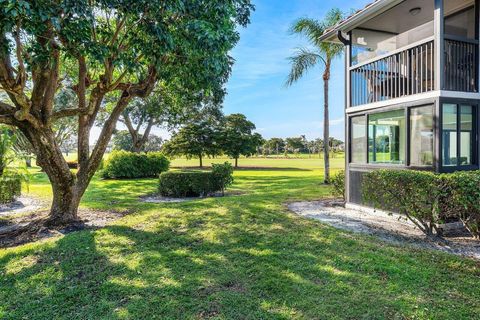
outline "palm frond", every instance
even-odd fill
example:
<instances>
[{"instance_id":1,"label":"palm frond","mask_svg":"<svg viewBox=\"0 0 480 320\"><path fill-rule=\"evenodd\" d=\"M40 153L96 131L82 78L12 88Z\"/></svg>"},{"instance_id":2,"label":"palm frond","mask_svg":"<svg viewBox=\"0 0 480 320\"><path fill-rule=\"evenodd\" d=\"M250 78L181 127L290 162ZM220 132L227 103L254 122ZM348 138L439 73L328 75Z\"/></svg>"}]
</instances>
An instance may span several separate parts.
<instances>
[{"instance_id":1,"label":"palm frond","mask_svg":"<svg viewBox=\"0 0 480 320\"><path fill-rule=\"evenodd\" d=\"M344 15L340 9L334 8L328 12L323 20L317 20L309 18L301 18L294 22L290 30L293 34L297 34L305 36L311 44L318 48L319 51L327 58L331 60L341 55L343 49L342 45L325 42L320 41L320 38L326 30L334 26L342 20Z\"/></svg>"},{"instance_id":2,"label":"palm frond","mask_svg":"<svg viewBox=\"0 0 480 320\"><path fill-rule=\"evenodd\" d=\"M321 36L326 30L326 26L321 22L317 20L309 18L300 18L294 22L290 29L291 33L301 35L306 37L310 43L318 47L320 43L319 40Z\"/></svg>"},{"instance_id":3,"label":"palm frond","mask_svg":"<svg viewBox=\"0 0 480 320\"><path fill-rule=\"evenodd\" d=\"M285 86L290 86L301 78L308 71L312 68L320 62L318 61L324 61L323 57L317 53L305 48L298 48L294 55L288 58L291 64L291 70L289 74L285 83Z\"/></svg>"}]
</instances>

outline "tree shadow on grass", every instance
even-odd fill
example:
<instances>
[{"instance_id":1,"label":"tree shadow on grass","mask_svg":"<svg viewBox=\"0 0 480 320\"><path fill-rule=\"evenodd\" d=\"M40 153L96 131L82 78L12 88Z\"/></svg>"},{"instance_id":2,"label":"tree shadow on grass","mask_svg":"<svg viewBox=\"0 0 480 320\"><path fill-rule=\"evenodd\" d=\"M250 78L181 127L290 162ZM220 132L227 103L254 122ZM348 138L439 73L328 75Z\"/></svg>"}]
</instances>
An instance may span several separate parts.
<instances>
[{"instance_id":1,"label":"tree shadow on grass","mask_svg":"<svg viewBox=\"0 0 480 320\"><path fill-rule=\"evenodd\" d=\"M180 211L171 210L161 215L152 213L130 225L115 225L93 231L82 231L42 245L35 244L4 254L0 259L0 316L7 319L94 318L182 319L205 318L256 318L260 319L319 318L340 317L344 318L443 317L453 314L467 318L478 312L479 286L475 266L457 259L421 251L414 252L335 230L314 222L279 213L266 202L259 201L252 203L234 203L226 210L201 202ZM455 295L449 297L449 304L444 303L445 294L453 290ZM475 306L462 309L461 305Z\"/></svg>"}]
</instances>

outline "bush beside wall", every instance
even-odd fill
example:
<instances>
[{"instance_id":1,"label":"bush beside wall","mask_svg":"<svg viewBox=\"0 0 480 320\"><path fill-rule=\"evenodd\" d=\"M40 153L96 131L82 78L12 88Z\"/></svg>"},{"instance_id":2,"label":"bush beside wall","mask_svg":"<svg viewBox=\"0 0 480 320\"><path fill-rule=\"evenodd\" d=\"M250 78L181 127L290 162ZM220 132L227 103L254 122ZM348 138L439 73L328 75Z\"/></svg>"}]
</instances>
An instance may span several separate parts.
<instances>
[{"instance_id":1,"label":"bush beside wall","mask_svg":"<svg viewBox=\"0 0 480 320\"><path fill-rule=\"evenodd\" d=\"M10 203L14 201L16 197L20 196L21 192L22 180L20 176L12 175L4 176L0 177L0 204Z\"/></svg>"},{"instance_id":2,"label":"bush beside wall","mask_svg":"<svg viewBox=\"0 0 480 320\"><path fill-rule=\"evenodd\" d=\"M332 176L331 181L331 182L333 189L333 195L339 197L341 197L345 202L345 172L344 170L340 170Z\"/></svg>"},{"instance_id":3,"label":"bush beside wall","mask_svg":"<svg viewBox=\"0 0 480 320\"><path fill-rule=\"evenodd\" d=\"M169 167L169 160L161 153L156 152L146 153L136 153L124 151L114 151L109 157L107 161L105 162L103 170L101 172L102 177L115 179L126 178L139 178L158 177L160 173L168 171Z\"/></svg>"},{"instance_id":4,"label":"bush beside wall","mask_svg":"<svg viewBox=\"0 0 480 320\"><path fill-rule=\"evenodd\" d=\"M435 232L440 233L436 225L452 220L461 220L474 237L480 238L480 171L458 172L450 174L435 174L431 172L408 170L376 170L364 175L362 186L363 199L366 203L382 210L400 212L419 227L425 234L430 235Z\"/></svg>"}]
</instances>

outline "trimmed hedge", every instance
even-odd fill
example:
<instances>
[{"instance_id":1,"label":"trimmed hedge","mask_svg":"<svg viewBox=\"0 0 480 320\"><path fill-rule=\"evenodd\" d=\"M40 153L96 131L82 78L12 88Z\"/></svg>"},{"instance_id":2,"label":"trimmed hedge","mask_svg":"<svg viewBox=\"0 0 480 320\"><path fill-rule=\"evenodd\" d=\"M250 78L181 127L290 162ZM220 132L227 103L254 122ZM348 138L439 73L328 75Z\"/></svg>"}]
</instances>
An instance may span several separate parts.
<instances>
[{"instance_id":1,"label":"trimmed hedge","mask_svg":"<svg viewBox=\"0 0 480 320\"><path fill-rule=\"evenodd\" d=\"M410 220L427 235L432 235L434 230L438 232L436 225L438 218L436 207L437 199L437 192L433 191L437 188L437 177L434 173L423 171L401 170L378 170L367 173L363 177L362 186L363 200L375 207L384 210L398 212L405 215Z\"/></svg>"},{"instance_id":2,"label":"trimmed hedge","mask_svg":"<svg viewBox=\"0 0 480 320\"><path fill-rule=\"evenodd\" d=\"M224 193L225 188L233 183L233 169L230 163L226 163L224 164L212 165L212 171L178 171L161 173L159 181L159 191L162 196L171 197L204 197L216 192L220 192Z\"/></svg>"},{"instance_id":3,"label":"trimmed hedge","mask_svg":"<svg viewBox=\"0 0 480 320\"><path fill-rule=\"evenodd\" d=\"M448 174L435 174L431 172L408 170L376 170L364 175L362 185L363 198L367 203L383 210L399 212L406 215L408 219L415 223L426 235L432 235L434 230L439 236L441 232L436 225L453 220L461 220L474 237L480 238L480 171L459 172Z\"/></svg>"},{"instance_id":4,"label":"trimmed hedge","mask_svg":"<svg viewBox=\"0 0 480 320\"><path fill-rule=\"evenodd\" d=\"M21 192L22 180L20 176L12 175L7 176L0 176L0 203L3 204L10 203L14 201L16 197L20 196Z\"/></svg>"},{"instance_id":5,"label":"trimmed hedge","mask_svg":"<svg viewBox=\"0 0 480 320\"><path fill-rule=\"evenodd\" d=\"M168 159L163 154L158 152L144 153L136 153L124 151L113 151L104 165L104 167L101 173L102 177L114 179L127 178L139 178L158 177L160 173L168 171L170 163Z\"/></svg>"}]
</instances>

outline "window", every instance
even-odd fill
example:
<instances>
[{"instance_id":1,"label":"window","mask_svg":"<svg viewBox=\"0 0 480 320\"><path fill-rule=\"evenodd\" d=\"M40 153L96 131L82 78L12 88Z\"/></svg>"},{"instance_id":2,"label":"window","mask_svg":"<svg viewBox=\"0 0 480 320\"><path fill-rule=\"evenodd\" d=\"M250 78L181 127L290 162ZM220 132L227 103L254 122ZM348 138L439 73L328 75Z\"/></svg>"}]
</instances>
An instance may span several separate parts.
<instances>
[{"instance_id":1,"label":"window","mask_svg":"<svg viewBox=\"0 0 480 320\"><path fill-rule=\"evenodd\" d=\"M415 166L433 166L433 145L434 141L433 118L433 106L424 106L422 107L417 107L410 109L410 165Z\"/></svg>"},{"instance_id":2,"label":"window","mask_svg":"<svg viewBox=\"0 0 480 320\"><path fill-rule=\"evenodd\" d=\"M351 65L353 66L389 53L393 51L411 44L425 39L434 35L434 23L433 20L426 23L422 24L400 33L385 32L359 28L352 31Z\"/></svg>"},{"instance_id":3,"label":"window","mask_svg":"<svg viewBox=\"0 0 480 320\"><path fill-rule=\"evenodd\" d=\"M351 134L351 142L350 146L351 154L351 163L355 163L360 164L366 163L366 120L364 116L351 117L351 126L350 130Z\"/></svg>"},{"instance_id":4,"label":"window","mask_svg":"<svg viewBox=\"0 0 480 320\"><path fill-rule=\"evenodd\" d=\"M475 164L474 153L475 150L474 145L475 137L474 130L475 116L474 107L469 105L444 104L442 114L442 159L443 166L466 166Z\"/></svg>"},{"instance_id":5,"label":"window","mask_svg":"<svg viewBox=\"0 0 480 320\"><path fill-rule=\"evenodd\" d=\"M369 163L375 163L398 164L405 164L406 124L404 110L397 110L370 115L368 119L368 141Z\"/></svg>"},{"instance_id":6,"label":"window","mask_svg":"<svg viewBox=\"0 0 480 320\"><path fill-rule=\"evenodd\" d=\"M463 38L472 39L476 39L475 22L475 13L474 6L451 15L445 18L445 34L448 35L455 36Z\"/></svg>"}]
</instances>

